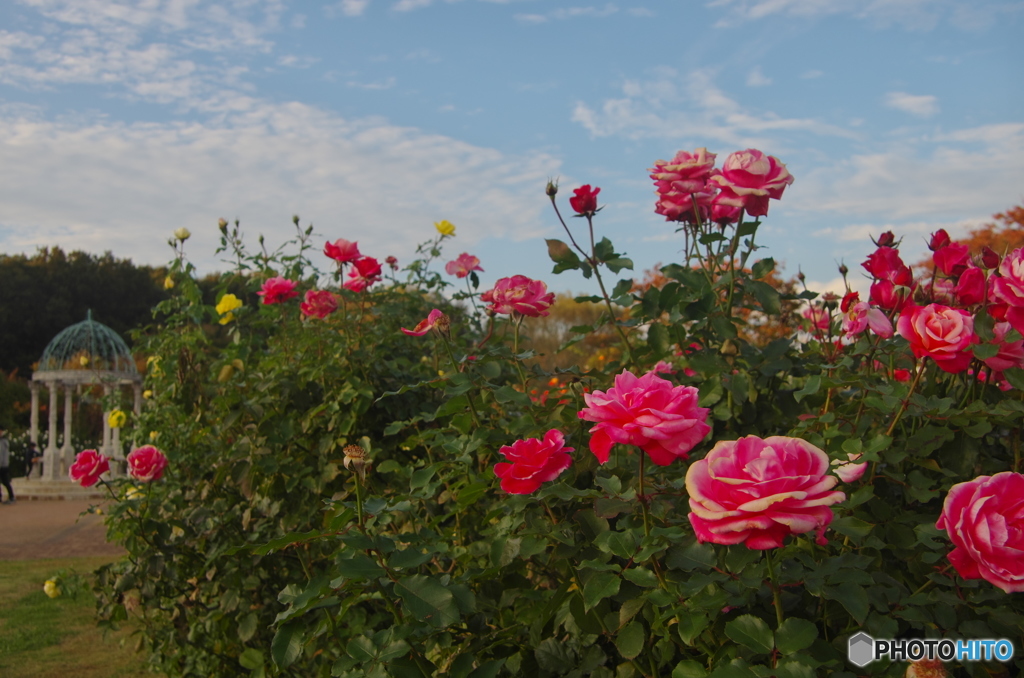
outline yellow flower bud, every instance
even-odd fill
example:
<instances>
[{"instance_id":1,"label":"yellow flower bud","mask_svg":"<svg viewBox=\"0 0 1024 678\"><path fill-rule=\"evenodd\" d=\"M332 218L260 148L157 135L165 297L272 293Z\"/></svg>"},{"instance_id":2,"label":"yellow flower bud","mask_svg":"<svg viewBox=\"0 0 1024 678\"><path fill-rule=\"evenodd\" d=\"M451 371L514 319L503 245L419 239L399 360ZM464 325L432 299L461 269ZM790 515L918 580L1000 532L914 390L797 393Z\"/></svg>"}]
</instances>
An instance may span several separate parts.
<instances>
[{"instance_id":1,"label":"yellow flower bud","mask_svg":"<svg viewBox=\"0 0 1024 678\"><path fill-rule=\"evenodd\" d=\"M454 236L456 227L450 221L445 220L434 223L435 227L440 234L444 236Z\"/></svg>"},{"instance_id":2,"label":"yellow flower bud","mask_svg":"<svg viewBox=\"0 0 1024 678\"><path fill-rule=\"evenodd\" d=\"M219 372L217 379L218 382L223 383L231 379L234 373L234 367L230 364L222 366Z\"/></svg>"},{"instance_id":3,"label":"yellow flower bud","mask_svg":"<svg viewBox=\"0 0 1024 678\"><path fill-rule=\"evenodd\" d=\"M164 289L167 290L173 289L175 285L174 279L170 276L166 276L163 285Z\"/></svg>"},{"instance_id":4,"label":"yellow flower bud","mask_svg":"<svg viewBox=\"0 0 1024 678\"><path fill-rule=\"evenodd\" d=\"M152 431L149 433L149 437L151 441L155 441L158 437L160 433L156 431Z\"/></svg>"},{"instance_id":5,"label":"yellow flower bud","mask_svg":"<svg viewBox=\"0 0 1024 678\"><path fill-rule=\"evenodd\" d=\"M82 355L79 361L81 366L86 367L88 366L90 362L90 358L86 355Z\"/></svg>"},{"instance_id":6,"label":"yellow flower bud","mask_svg":"<svg viewBox=\"0 0 1024 678\"><path fill-rule=\"evenodd\" d=\"M144 399L151 399L153 396L153 391L148 389L142 393Z\"/></svg>"},{"instance_id":7,"label":"yellow flower bud","mask_svg":"<svg viewBox=\"0 0 1024 678\"><path fill-rule=\"evenodd\" d=\"M61 595L61 591L56 581L52 579L45 581L43 589L46 595L51 598L56 598Z\"/></svg>"},{"instance_id":8,"label":"yellow flower bud","mask_svg":"<svg viewBox=\"0 0 1024 678\"><path fill-rule=\"evenodd\" d=\"M186 241L191 235L190 231L186 227L182 227L175 230L174 233L175 238L182 242Z\"/></svg>"}]
</instances>

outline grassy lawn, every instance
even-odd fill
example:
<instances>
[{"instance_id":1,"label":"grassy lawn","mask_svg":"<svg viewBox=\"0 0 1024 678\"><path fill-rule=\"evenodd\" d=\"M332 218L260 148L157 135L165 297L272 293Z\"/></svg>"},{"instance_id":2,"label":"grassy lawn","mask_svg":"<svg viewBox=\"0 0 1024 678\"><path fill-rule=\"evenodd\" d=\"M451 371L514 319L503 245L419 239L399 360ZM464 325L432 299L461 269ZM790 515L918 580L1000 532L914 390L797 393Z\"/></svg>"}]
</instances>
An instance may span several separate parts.
<instances>
[{"instance_id":1,"label":"grassy lawn","mask_svg":"<svg viewBox=\"0 0 1024 678\"><path fill-rule=\"evenodd\" d=\"M43 583L60 569L73 570L89 579L92 571L102 564L111 561L109 557L41 560L0 561L0 674L6 678L124 678L149 675L143 655L135 653L135 639L131 634L131 626L127 624L117 633L106 632L96 627L94 620L95 603L91 591L82 591L75 599L65 595L51 600L43 591Z\"/></svg>"}]
</instances>

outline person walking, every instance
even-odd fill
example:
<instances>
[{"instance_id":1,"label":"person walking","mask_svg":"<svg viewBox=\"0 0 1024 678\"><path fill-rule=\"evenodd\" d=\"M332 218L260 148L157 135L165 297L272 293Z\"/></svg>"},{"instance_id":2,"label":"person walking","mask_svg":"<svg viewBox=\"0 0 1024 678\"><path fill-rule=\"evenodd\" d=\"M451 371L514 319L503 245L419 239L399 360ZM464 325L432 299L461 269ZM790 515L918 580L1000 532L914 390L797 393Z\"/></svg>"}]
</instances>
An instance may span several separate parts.
<instances>
[{"instance_id":1,"label":"person walking","mask_svg":"<svg viewBox=\"0 0 1024 678\"><path fill-rule=\"evenodd\" d=\"M15 503L15 497L11 483L10 466L10 448L6 430L0 427L0 485L7 488L8 496L8 500L4 504L11 504ZM2 497L2 492L0 492L0 497Z\"/></svg>"}]
</instances>

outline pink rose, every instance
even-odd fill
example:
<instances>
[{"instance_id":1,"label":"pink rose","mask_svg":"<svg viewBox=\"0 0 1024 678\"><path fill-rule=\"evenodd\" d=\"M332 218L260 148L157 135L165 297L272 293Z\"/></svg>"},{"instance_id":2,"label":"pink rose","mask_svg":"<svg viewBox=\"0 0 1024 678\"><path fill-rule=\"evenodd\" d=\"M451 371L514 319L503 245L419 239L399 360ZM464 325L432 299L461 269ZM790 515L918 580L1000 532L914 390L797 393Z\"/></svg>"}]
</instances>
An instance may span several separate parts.
<instances>
[{"instance_id":1,"label":"pink rose","mask_svg":"<svg viewBox=\"0 0 1024 678\"><path fill-rule=\"evenodd\" d=\"M590 448L602 465L608 460L611 447L616 443L637 446L644 450L655 464L666 466L679 458L686 459L690 451L703 440L711 428L706 422L709 409L698 407L699 391L693 386L675 386L652 371L639 378L627 370L614 377L614 386L606 392L583 393L586 406L577 414L580 419L597 423L591 430Z\"/></svg>"},{"instance_id":2,"label":"pink rose","mask_svg":"<svg viewBox=\"0 0 1024 678\"><path fill-rule=\"evenodd\" d=\"M659 195L665 195L673 193L686 195L703 192L714 167L717 155L702 147L697 149L692 153L685 151L679 151L671 161L656 160L654 167L649 170L651 178L655 180L656 189Z\"/></svg>"},{"instance_id":3,"label":"pink rose","mask_svg":"<svg viewBox=\"0 0 1024 678\"><path fill-rule=\"evenodd\" d=\"M353 263L353 267L348 274L349 280L344 283L344 288L357 293L363 292L368 287L381 279L382 271L382 267L378 260L372 257L365 256L357 259Z\"/></svg>"},{"instance_id":4,"label":"pink rose","mask_svg":"<svg viewBox=\"0 0 1024 678\"><path fill-rule=\"evenodd\" d=\"M831 324L831 315L827 310L821 307L812 306L802 311L802 316L806 319L810 321L812 329L824 331L828 330Z\"/></svg>"},{"instance_id":5,"label":"pink rose","mask_svg":"<svg viewBox=\"0 0 1024 678\"><path fill-rule=\"evenodd\" d=\"M875 250L862 265L875 280L888 280L898 285L909 286L912 282L912 273L909 268L902 260L897 249L883 245Z\"/></svg>"},{"instance_id":6,"label":"pink rose","mask_svg":"<svg viewBox=\"0 0 1024 678\"><path fill-rule=\"evenodd\" d=\"M402 332L410 336L424 336L426 333L435 328L440 332L447 334L449 322L448 318L443 312L438 309L434 309L429 313L427 318L419 322L413 330L401 328Z\"/></svg>"},{"instance_id":7,"label":"pink rose","mask_svg":"<svg viewBox=\"0 0 1024 678\"><path fill-rule=\"evenodd\" d=\"M1006 342L1006 336L1012 328L1009 322L1002 322L994 325L993 330L994 337L992 343L998 346L998 351L996 355L990 358L982 359L986 366L997 372L1001 372L1011 367L1024 368L1024 340L1019 340L1012 342Z\"/></svg>"},{"instance_id":8,"label":"pink rose","mask_svg":"<svg viewBox=\"0 0 1024 678\"><path fill-rule=\"evenodd\" d=\"M86 449L79 453L69 470L69 475L72 480L79 483L83 487L91 487L99 481L101 475L109 471L109 458L102 455L94 449Z\"/></svg>"},{"instance_id":9,"label":"pink rose","mask_svg":"<svg viewBox=\"0 0 1024 678\"><path fill-rule=\"evenodd\" d=\"M480 266L480 259L467 253L462 253L454 260L447 263L445 267L446 272L450 275L454 275L458 278L465 278L469 276L472 271L476 271L485 272Z\"/></svg>"},{"instance_id":10,"label":"pink rose","mask_svg":"<svg viewBox=\"0 0 1024 678\"><path fill-rule=\"evenodd\" d=\"M324 247L324 254L328 257L340 263L346 263L354 261L358 259L362 256L359 251L357 243L348 241L344 239L338 239L333 243L327 242Z\"/></svg>"},{"instance_id":11,"label":"pink rose","mask_svg":"<svg viewBox=\"0 0 1024 678\"><path fill-rule=\"evenodd\" d=\"M300 293L295 289L298 284L282 277L275 277L269 279L264 282L262 288L257 294L263 298L263 304L268 305L282 303L292 298L297 297Z\"/></svg>"},{"instance_id":12,"label":"pink rose","mask_svg":"<svg viewBox=\"0 0 1024 678\"><path fill-rule=\"evenodd\" d=\"M946 496L941 515L936 524L936 528L946 530L955 547L948 555L949 561L963 579L983 578L1007 593L1024 591L1024 489L1024 475L1011 472L1002 472L992 476L981 476L971 481L954 485Z\"/></svg>"},{"instance_id":13,"label":"pink rose","mask_svg":"<svg viewBox=\"0 0 1024 678\"><path fill-rule=\"evenodd\" d=\"M510 446L502 446L499 451L511 463L501 462L494 465L494 472L501 480L501 488L506 492L512 494L529 494L537 490L543 482L553 480L571 465L572 460L570 454L575 448L564 447L564 435L556 429L550 429L542 439L526 439L517 441Z\"/></svg>"},{"instance_id":14,"label":"pink rose","mask_svg":"<svg viewBox=\"0 0 1024 678\"><path fill-rule=\"evenodd\" d=\"M930 304L923 307L915 307L905 310L897 322L897 332L909 342L911 350L917 358L931 357L942 370L952 373L957 373L966 370L972 358L972 354L968 349L977 340L973 327L973 317L965 311L937 304Z\"/></svg>"},{"instance_id":15,"label":"pink rose","mask_svg":"<svg viewBox=\"0 0 1024 678\"><path fill-rule=\"evenodd\" d=\"M856 463L862 456L862 453L848 453L846 461L837 459L831 461L831 466L835 467L833 472L845 483L851 483L860 479L864 474L868 466L868 462Z\"/></svg>"},{"instance_id":16,"label":"pink rose","mask_svg":"<svg viewBox=\"0 0 1024 678\"><path fill-rule=\"evenodd\" d=\"M494 288L481 295L481 300L492 305L488 308L495 313L508 314L518 313L523 316L536 317L549 315L548 308L554 303L555 295L547 292L546 284L538 280L534 280L522 275L516 275L500 279L496 282Z\"/></svg>"},{"instance_id":17,"label":"pink rose","mask_svg":"<svg viewBox=\"0 0 1024 678\"><path fill-rule=\"evenodd\" d=\"M1005 305L1005 319L1017 330L1024 333L1024 248L1018 248L1003 258L998 270L1000 275L992 277L993 285L992 293L998 302Z\"/></svg>"},{"instance_id":18,"label":"pink rose","mask_svg":"<svg viewBox=\"0 0 1024 678\"><path fill-rule=\"evenodd\" d=\"M898 368L893 371L893 379L898 382L905 383L910 382L911 378L911 370L903 368Z\"/></svg>"},{"instance_id":19,"label":"pink rose","mask_svg":"<svg viewBox=\"0 0 1024 678\"><path fill-rule=\"evenodd\" d=\"M735 441L720 441L705 458L690 465L685 478L691 512L688 517L699 541L729 545L743 543L750 549L780 548L786 535L817 531L817 544L825 545L824 533L834 516L829 506L845 499L844 492L831 490L839 480L829 473L829 459L824 451L801 439L778 436L762 439L755 436L748 436Z\"/></svg>"},{"instance_id":20,"label":"pink rose","mask_svg":"<svg viewBox=\"0 0 1024 678\"><path fill-rule=\"evenodd\" d=\"M786 187L793 183L794 179L783 163L773 156L768 156L756 149L748 149L730 154L726 159L720 172L709 179L709 184L717 185L722 191L715 201L724 204L743 208L749 216L767 216L769 199L780 199Z\"/></svg>"},{"instance_id":21,"label":"pink rose","mask_svg":"<svg viewBox=\"0 0 1024 678\"><path fill-rule=\"evenodd\" d=\"M867 302L857 302L851 306L844 315L842 328L846 337L854 337L864 332L869 326L875 334L883 338L893 337L894 331L892 325L888 317L879 309L870 307Z\"/></svg>"},{"instance_id":22,"label":"pink rose","mask_svg":"<svg viewBox=\"0 0 1024 678\"><path fill-rule=\"evenodd\" d=\"M151 482L159 479L168 464L168 460L162 452L152 445L146 445L132 451L127 457L128 471L131 476L143 482Z\"/></svg>"},{"instance_id":23,"label":"pink rose","mask_svg":"<svg viewBox=\"0 0 1024 678\"><path fill-rule=\"evenodd\" d=\"M660 194L656 205L655 212L666 217L666 221L676 221L690 223L705 222L714 216L714 206L713 199L716 194L712 188L691 193L671 192ZM730 208L735 209L738 216L739 208Z\"/></svg>"},{"instance_id":24,"label":"pink rose","mask_svg":"<svg viewBox=\"0 0 1024 678\"><path fill-rule=\"evenodd\" d=\"M595 214L598 210L597 203L597 196L601 189L598 187L592 188L589 184L579 187L573 191L574 195L569 199L570 205L578 214L586 216Z\"/></svg>"},{"instance_id":25,"label":"pink rose","mask_svg":"<svg viewBox=\"0 0 1024 678\"><path fill-rule=\"evenodd\" d=\"M911 301L913 287L898 285L889 280L879 280L870 285L869 298L870 303L886 310L903 310Z\"/></svg>"},{"instance_id":26,"label":"pink rose","mask_svg":"<svg viewBox=\"0 0 1024 678\"><path fill-rule=\"evenodd\" d=\"M337 299L332 292L325 290L314 291L313 289L306 292L304 300L300 305L300 310L304 316L323 319L337 310L338 306Z\"/></svg>"}]
</instances>

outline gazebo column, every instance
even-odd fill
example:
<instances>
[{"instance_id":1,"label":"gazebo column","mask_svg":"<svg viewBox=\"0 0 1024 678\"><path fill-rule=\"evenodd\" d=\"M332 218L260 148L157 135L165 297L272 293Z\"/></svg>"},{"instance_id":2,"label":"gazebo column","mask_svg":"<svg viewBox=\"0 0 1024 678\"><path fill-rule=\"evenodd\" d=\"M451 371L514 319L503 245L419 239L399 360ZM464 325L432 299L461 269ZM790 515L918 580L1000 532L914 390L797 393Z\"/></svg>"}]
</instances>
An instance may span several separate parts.
<instances>
[{"instance_id":1,"label":"gazebo column","mask_svg":"<svg viewBox=\"0 0 1024 678\"><path fill-rule=\"evenodd\" d=\"M55 380L47 383L49 398L48 444L44 452L43 465L43 478L49 480L57 480L61 478L59 453L56 445L57 429L58 389L60 383Z\"/></svg>"},{"instance_id":2,"label":"gazebo column","mask_svg":"<svg viewBox=\"0 0 1024 678\"><path fill-rule=\"evenodd\" d=\"M31 396L30 435L30 441L38 446L39 430L39 383L35 381L30 381L29 384ZM41 476L41 469L40 465L36 464L29 467L27 476L37 478Z\"/></svg>"},{"instance_id":3,"label":"gazebo column","mask_svg":"<svg viewBox=\"0 0 1024 678\"><path fill-rule=\"evenodd\" d=\"M101 454L108 457L112 456L111 434L112 430L109 424L110 411L104 409L102 416L102 435ZM103 387L103 402L108 403L111 401L110 396L112 391L110 386L105 384Z\"/></svg>"},{"instance_id":4,"label":"gazebo column","mask_svg":"<svg viewBox=\"0 0 1024 678\"><path fill-rule=\"evenodd\" d=\"M63 459L64 465L61 471L62 477L67 473L74 461L75 455L72 440L73 404L74 385L68 382L65 386L64 429L64 444L62 448L61 455Z\"/></svg>"},{"instance_id":5,"label":"gazebo column","mask_svg":"<svg viewBox=\"0 0 1024 678\"><path fill-rule=\"evenodd\" d=\"M137 381L132 383L133 389L134 401L134 405L133 409L136 416L141 415L142 395L142 383Z\"/></svg>"},{"instance_id":6,"label":"gazebo column","mask_svg":"<svg viewBox=\"0 0 1024 678\"><path fill-rule=\"evenodd\" d=\"M121 468L124 457L120 441L120 427L113 429L112 440L112 452L113 462L110 467L109 477L116 478L121 476Z\"/></svg>"}]
</instances>

